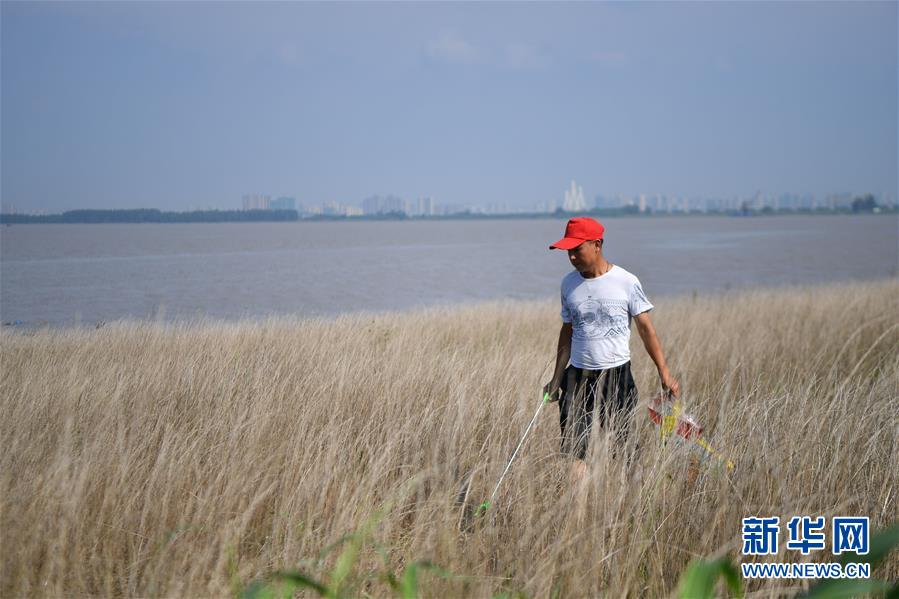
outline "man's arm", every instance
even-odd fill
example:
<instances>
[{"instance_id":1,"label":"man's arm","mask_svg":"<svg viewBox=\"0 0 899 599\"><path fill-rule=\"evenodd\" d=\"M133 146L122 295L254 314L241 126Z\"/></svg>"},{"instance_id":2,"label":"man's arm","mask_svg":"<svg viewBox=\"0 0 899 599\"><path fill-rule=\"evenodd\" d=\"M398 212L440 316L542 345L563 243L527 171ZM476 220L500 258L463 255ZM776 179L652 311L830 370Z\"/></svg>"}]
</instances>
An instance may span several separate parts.
<instances>
[{"instance_id":1,"label":"man's arm","mask_svg":"<svg viewBox=\"0 0 899 599\"><path fill-rule=\"evenodd\" d=\"M552 401L559 399L557 393L562 383L562 379L565 369L569 362L571 350L572 330L572 323L563 323L559 333L555 370L551 381L544 386L544 392L549 393Z\"/></svg>"},{"instance_id":2,"label":"man's arm","mask_svg":"<svg viewBox=\"0 0 899 599\"><path fill-rule=\"evenodd\" d=\"M669 372L664 355L661 344L657 336L648 311L635 315L634 319L640 336L643 342L645 349L656 365L663 389L668 390L675 396L679 396L679 383Z\"/></svg>"}]
</instances>

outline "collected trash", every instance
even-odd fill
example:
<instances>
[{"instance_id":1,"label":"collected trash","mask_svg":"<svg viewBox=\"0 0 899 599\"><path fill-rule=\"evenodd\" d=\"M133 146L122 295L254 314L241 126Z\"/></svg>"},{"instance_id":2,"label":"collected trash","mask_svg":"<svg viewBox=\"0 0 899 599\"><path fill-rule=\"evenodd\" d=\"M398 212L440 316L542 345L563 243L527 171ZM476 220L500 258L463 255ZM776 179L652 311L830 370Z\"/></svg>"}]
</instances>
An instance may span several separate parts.
<instances>
[{"instance_id":1,"label":"collected trash","mask_svg":"<svg viewBox=\"0 0 899 599\"><path fill-rule=\"evenodd\" d=\"M704 428L693 417L685 412L680 401L668 395L659 395L648 405L649 417L659 428L659 437L664 442L672 441L678 445L683 446L697 454L702 462L713 460L717 465L723 465L729 472L735 469L734 463L712 447L702 435Z\"/></svg>"}]
</instances>

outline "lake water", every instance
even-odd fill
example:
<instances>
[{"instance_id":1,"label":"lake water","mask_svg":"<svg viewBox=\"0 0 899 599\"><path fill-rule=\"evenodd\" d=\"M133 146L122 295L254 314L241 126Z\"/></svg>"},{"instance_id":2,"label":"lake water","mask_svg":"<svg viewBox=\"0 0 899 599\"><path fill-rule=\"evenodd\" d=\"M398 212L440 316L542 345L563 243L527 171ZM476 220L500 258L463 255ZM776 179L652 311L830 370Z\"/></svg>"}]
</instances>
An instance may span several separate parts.
<instances>
[{"instance_id":1,"label":"lake water","mask_svg":"<svg viewBox=\"0 0 899 599\"><path fill-rule=\"evenodd\" d=\"M274 314L326 315L359 310L376 311L495 299L537 299L557 297L560 278L571 269L565 252L546 249L563 234L565 220L517 220L158 224L28 225L0 226L0 321L22 321L23 326L88 324L128 317L178 319L208 316L227 319ZM899 219L894 215L828 216L606 218L606 258L639 276L650 299L662 295L717 291L732 288L896 277L899 269Z\"/></svg>"}]
</instances>

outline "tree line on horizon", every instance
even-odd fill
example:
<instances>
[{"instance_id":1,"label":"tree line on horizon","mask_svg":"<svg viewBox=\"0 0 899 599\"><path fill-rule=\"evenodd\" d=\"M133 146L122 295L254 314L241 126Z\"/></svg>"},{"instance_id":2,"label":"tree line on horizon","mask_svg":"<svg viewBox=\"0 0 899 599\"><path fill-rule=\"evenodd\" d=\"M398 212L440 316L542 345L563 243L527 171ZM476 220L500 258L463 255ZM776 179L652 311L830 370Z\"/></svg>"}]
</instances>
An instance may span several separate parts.
<instances>
[{"instance_id":1,"label":"tree line on horizon","mask_svg":"<svg viewBox=\"0 0 899 599\"><path fill-rule=\"evenodd\" d=\"M64 223L153 223L206 222L266 222L295 221L299 219L298 211L294 210L204 210L185 212L163 211L156 209L82 209L64 212L60 214L42 215L8 214L0 214L0 222L7 224Z\"/></svg>"},{"instance_id":2,"label":"tree line on horizon","mask_svg":"<svg viewBox=\"0 0 899 599\"><path fill-rule=\"evenodd\" d=\"M297 210L283 209L221 210L203 210L180 212L142 208L138 209L83 209L67 211L60 214L38 215L10 213L0 213L0 224L146 223L246 222L285 222L301 220ZM896 212L895 208L879 206L872 194L855 197L849 207L832 209L775 209L769 206L759 209L753 208L745 201L739 210L723 211L691 211L683 214L699 214L744 216L776 214L855 213ZM559 208L554 213L508 214L487 214L469 211L446 215L419 217L425 219L480 219L569 217L574 214ZM323 215L302 218L303 220L404 220L411 217L404 212L391 212L365 216ZM651 210L641 213L635 204L618 208L594 208L582 212L587 215L600 216L650 216L657 213Z\"/></svg>"}]
</instances>

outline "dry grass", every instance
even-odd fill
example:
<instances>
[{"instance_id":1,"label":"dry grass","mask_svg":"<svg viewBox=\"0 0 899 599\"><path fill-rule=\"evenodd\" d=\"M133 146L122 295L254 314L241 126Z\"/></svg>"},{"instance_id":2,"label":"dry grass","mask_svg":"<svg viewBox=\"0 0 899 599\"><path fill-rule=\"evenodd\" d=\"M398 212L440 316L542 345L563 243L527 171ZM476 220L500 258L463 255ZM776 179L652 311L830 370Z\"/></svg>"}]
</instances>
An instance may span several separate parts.
<instances>
[{"instance_id":1,"label":"dry grass","mask_svg":"<svg viewBox=\"0 0 899 599\"><path fill-rule=\"evenodd\" d=\"M899 357L899 285L895 280L847 286L802 288L658 301L654 321L692 411L738 464L733 476L707 470L693 485L685 481L683 456L659 447L644 409L638 414L639 457L631 469L608 452L608 439L597 432L591 450L587 492L557 491L566 463L558 456L558 408L548 406L501 490L494 509L468 533L460 533L456 493L467 472L473 472L470 502L485 500L533 411L548 373L559 323L555 303L508 303L321 321L274 319L253 323L173 325L125 322L94 330L39 331L31 335L3 331L1 396L2 596L221 596L274 569L298 567L320 578L333 564L333 552L318 564L312 559L386 503L391 507L373 534L384 556L368 545L357 567L354 594L387 595L390 588L364 573L400 569L414 559L429 559L464 578L445 580L426 574L423 586L429 595L484 596L512 588L534 596L665 596L693 555L739 554L740 518L750 515L869 515L875 529L897 519ZM635 373L644 405L657 386L650 362L633 333ZM776 596L801 583L771 581L749 585L757 596ZM899 577L899 561L894 554L876 574L886 579ZM800 554L782 550L777 561L799 561ZM810 561L830 560L829 554L812 554Z\"/></svg>"}]
</instances>

